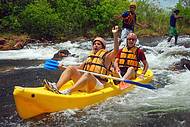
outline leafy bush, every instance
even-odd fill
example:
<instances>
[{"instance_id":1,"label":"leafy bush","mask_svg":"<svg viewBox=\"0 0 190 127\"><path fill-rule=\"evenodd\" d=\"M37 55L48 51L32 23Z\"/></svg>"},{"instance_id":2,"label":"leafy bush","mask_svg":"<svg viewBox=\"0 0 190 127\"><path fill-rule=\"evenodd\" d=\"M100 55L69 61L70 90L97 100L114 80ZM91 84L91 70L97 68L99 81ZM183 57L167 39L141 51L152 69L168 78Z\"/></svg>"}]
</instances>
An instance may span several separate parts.
<instances>
[{"instance_id":1,"label":"leafy bush","mask_svg":"<svg viewBox=\"0 0 190 127\"><path fill-rule=\"evenodd\" d=\"M17 17L16 17L12 15L8 16L7 16L1 19L0 21L1 23L0 28L0 32L11 32L9 31L16 32L20 32L21 25L18 21Z\"/></svg>"},{"instance_id":2,"label":"leafy bush","mask_svg":"<svg viewBox=\"0 0 190 127\"><path fill-rule=\"evenodd\" d=\"M116 0L118 1L112 0L101 0L100 2L95 4L88 13L89 13L89 23L92 27L92 31L96 31L96 34L100 35L104 34L105 35L111 35L111 28L115 25L121 24L120 23L120 21L115 19L114 17L115 15L119 15L121 14L121 10L125 9L129 2L122 0Z\"/></svg>"},{"instance_id":3,"label":"leafy bush","mask_svg":"<svg viewBox=\"0 0 190 127\"><path fill-rule=\"evenodd\" d=\"M56 37L59 35L67 36L72 35L81 35L88 34L91 36L101 35L102 36L112 36L111 29L114 25L122 26L122 21L115 18L113 18L117 15L121 15L125 11L129 9L130 0L19 0L15 1L4 1L0 5L0 32L24 32L37 37L45 37L47 38ZM169 23L169 19L170 15L167 11L160 8L154 3L155 1L160 2L157 0L143 0L144 1L137 0L137 21L144 24L148 24L150 26L145 29L139 27L135 27L135 32L141 35L145 34L154 35L162 35L166 34L168 29ZM184 20L179 21L178 25L184 28L182 29L180 28L181 32L185 32L182 30L186 29L185 33L189 33L190 19L190 2L186 0L179 0L179 1L176 7L180 9L180 15L184 15Z\"/></svg>"},{"instance_id":4,"label":"leafy bush","mask_svg":"<svg viewBox=\"0 0 190 127\"><path fill-rule=\"evenodd\" d=\"M184 24L186 24L188 27L190 24L190 1L184 0L179 0L179 2L178 2L176 7L180 10L180 15L183 15L184 19L183 25Z\"/></svg>"},{"instance_id":5,"label":"leafy bush","mask_svg":"<svg viewBox=\"0 0 190 127\"><path fill-rule=\"evenodd\" d=\"M15 32L19 32L20 30L21 25L20 24L16 15L15 15L18 10L18 6L14 5L16 4L10 3L9 3L5 1L3 2L2 0L2 3L0 5L0 32L11 32L9 31Z\"/></svg>"},{"instance_id":6,"label":"leafy bush","mask_svg":"<svg viewBox=\"0 0 190 127\"><path fill-rule=\"evenodd\" d=\"M25 31L30 34L39 37L44 37L49 38L54 37L58 34L59 34L61 30L60 31L62 21L60 18L60 17L59 13L55 13L55 12L50 6L46 0L41 0L39 1L35 1L35 2L28 5L25 10L21 13L20 17L21 17L20 21L22 24L24 31Z\"/></svg>"},{"instance_id":7,"label":"leafy bush","mask_svg":"<svg viewBox=\"0 0 190 127\"><path fill-rule=\"evenodd\" d=\"M84 26L85 28L86 23L88 20L87 10L82 1L83 0L56 0L58 1L54 2L53 7L55 8L56 12L60 14L60 17L59 17L62 21L62 32L66 34L73 34L81 33L83 29Z\"/></svg>"}]
</instances>

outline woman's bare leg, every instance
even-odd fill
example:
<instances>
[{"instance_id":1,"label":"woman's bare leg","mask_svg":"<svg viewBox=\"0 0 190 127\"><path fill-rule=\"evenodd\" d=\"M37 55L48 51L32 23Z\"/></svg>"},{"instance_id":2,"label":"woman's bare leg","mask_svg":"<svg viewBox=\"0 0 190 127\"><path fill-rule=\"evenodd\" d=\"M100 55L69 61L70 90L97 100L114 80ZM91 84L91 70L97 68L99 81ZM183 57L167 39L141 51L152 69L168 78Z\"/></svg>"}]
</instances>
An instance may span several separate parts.
<instances>
[{"instance_id":1,"label":"woman's bare leg","mask_svg":"<svg viewBox=\"0 0 190 127\"><path fill-rule=\"evenodd\" d=\"M67 67L66 69L61 75L57 83L57 88L60 89L62 85L63 85L68 81L72 79L74 82L77 82L79 78L80 78L82 74L74 67L72 66Z\"/></svg>"},{"instance_id":2,"label":"woman's bare leg","mask_svg":"<svg viewBox=\"0 0 190 127\"><path fill-rule=\"evenodd\" d=\"M84 74L83 74L77 82L70 88L70 92L76 91L79 90L87 90L87 92L90 88L92 91L96 85L96 78L92 75L90 73L86 73Z\"/></svg>"}]
</instances>

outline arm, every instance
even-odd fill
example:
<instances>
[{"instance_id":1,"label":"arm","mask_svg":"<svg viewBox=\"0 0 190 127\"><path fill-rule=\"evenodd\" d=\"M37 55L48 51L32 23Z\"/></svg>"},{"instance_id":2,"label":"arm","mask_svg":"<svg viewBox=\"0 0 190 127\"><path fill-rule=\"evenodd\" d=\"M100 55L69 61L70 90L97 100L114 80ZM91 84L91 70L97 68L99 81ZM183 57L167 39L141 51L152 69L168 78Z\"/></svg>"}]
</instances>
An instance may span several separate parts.
<instances>
[{"instance_id":1,"label":"arm","mask_svg":"<svg viewBox=\"0 0 190 127\"><path fill-rule=\"evenodd\" d=\"M142 24L138 22L135 23L135 24L143 28L147 28L149 26L146 24Z\"/></svg>"},{"instance_id":2,"label":"arm","mask_svg":"<svg viewBox=\"0 0 190 127\"><path fill-rule=\"evenodd\" d=\"M119 60L119 58L116 58L114 62L114 67L115 71L120 73L120 69L118 64Z\"/></svg>"},{"instance_id":3,"label":"arm","mask_svg":"<svg viewBox=\"0 0 190 127\"><path fill-rule=\"evenodd\" d=\"M139 76L139 78L144 79L144 75L145 75L148 69L148 62L145 60L142 61L143 65L144 65L142 74Z\"/></svg>"},{"instance_id":4,"label":"arm","mask_svg":"<svg viewBox=\"0 0 190 127\"><path fill-rule=\"evenodd\" d=\"M113 17L116 19L122 19L124 18L120 15L117 15Z\"/></svg>"},{"instance_id":5,"label":"arm","mask_svg":"<svg viewBox=\"0 0 190 127\"><path fill-rule=\"evenodd\" d=\"M144 74L145 75L147 71L149 66L144 53L140 48L139 50L139 57L143 64L143 69L142 74L138 77L143 78L144 78Z\"/></svg>"},{"instance_id":6,"label":"arm","mask_svg":"<svg viewBox=\"0 0 190 127\"><path fill-rule=\"evenodd\" d=\"M116 56L119 49L119 40L118 42L119 33L118 26L114 26L116 27L112 28L112 32L114 37L114 49L105 56L105 60L104 64L107 66L111 64L110 63L114 61Z\"/></svg>"},{"instance_id":7,"label":"arm","mask_svg":"<svg viewBox=\"0 0 190 127\"><path fill-rule=\"evenodd\" d=\"M112 31L114 39L114 48L111 52L107 54L105 58L106 58L106 64L107 62L108 61L113 61L117 54L119 49L119 38L118 40L119 36L119 30L118 26L116 26L112 28Z\"/></svg>"},{"instance_id":8,"label":"arm","mask_svg":"<svg viewBox=\"0 0 190 127\"><path fill-rule=\"evenodd\" d=\"M77 68L78 69L83 69L84 65L84 63L80 64Z\"/></svg>"},{"instance_id":9,"label":"arm","mask_svg":"<svg viewBox=\"0 0 190 127\"><path fill-rule=\"evenodd\" d=\"M137 25L143 28L143 25L141 24L142 23L136 22L136 26Z\"/></svg>"},{"instance_id":10,"label":"arm","mask_svg":"<svg viewBox=\"0 0 190 127\"><path fill-rule=\"evenodd\" d=\"M144 65L142 74L145 75L147 71L149 66L147 60L144 60L142 61L143 65Z\"/></svg>"},{"instance_id":11,"label":"arm","mask_svg":"<svg viewBox=\"0 0 190 127\"><path fill-rule=\"evenodd\" d=\"M113 17L116 19L122 19L126 18L129 14L127 10L126 12L125 12L121 15L117 15Z\"/></svg>"},{"instance_id":12,"label":"arm","mask_svg":"<svg viewBox=\"0 0 190 127\"><path fill-rule=\"evenodd\" d=\"M119 30L118 26L115 26L115 28L112 28L112 31L114 39L114 51L113 49L114 58L117 54L119 49L119 38L118 40L119 36Z\"/></svg>"},{"instance_id":13,"label":"arm","mask_svg":"<svg viewBox=\"0 0 190 127\"><path fill-rule=\"evenodd\" d=\"M183 18L183 16L179 16L174 13L174 17L177 19Z\"/></svg>"},{"instance_id":14,"label":"arm","mask_svg":"<svg viewBox=\"0 0 190 127\"><path fill-rule=\"evenodd\" d=\"M141 23L137 22L136 17L135 18L135 25L137 25L143 28L147 28L149 26L147 24L143 23Z\"/></svg>"}]
</instances>

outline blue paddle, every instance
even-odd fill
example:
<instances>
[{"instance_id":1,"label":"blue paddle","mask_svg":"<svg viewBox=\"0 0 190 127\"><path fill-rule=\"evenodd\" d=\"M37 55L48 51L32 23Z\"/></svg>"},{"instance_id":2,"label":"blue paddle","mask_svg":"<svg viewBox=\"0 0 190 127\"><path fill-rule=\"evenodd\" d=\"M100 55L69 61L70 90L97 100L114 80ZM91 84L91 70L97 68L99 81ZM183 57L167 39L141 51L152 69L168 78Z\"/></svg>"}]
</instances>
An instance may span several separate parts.
<instances>
[{"instance_id":1,"label":"blue paddle","mask_svg":"<svg viewBox=\"0 0 190 127\"><path fill-rule=\"evenodd\" d=\"M59 62L55 60L49 59L45 61L44 68L48 70L58 70L58 68Z\"/></svg>"},{"instance_id":2,"label":"blue paddle","mask_svg":"<svg viewBox=\"0 0 190 127\"><path fill-rule=\"evenodd\" d=\"M87 72L97 76L101 76L107 78L109 78L115 80L122 81L127 83L136 85L142 87L150 89L155 89L155 87L150 84L144 84L130 80L123 80L123 79L110 76L96 73L92 72L85 71L83 70L78 70L81 72ZM45 61L44 68L48 70L58 70L59 68L58 69L59 62L55 60L49 59Z\"/></svg>"}]
</instances>

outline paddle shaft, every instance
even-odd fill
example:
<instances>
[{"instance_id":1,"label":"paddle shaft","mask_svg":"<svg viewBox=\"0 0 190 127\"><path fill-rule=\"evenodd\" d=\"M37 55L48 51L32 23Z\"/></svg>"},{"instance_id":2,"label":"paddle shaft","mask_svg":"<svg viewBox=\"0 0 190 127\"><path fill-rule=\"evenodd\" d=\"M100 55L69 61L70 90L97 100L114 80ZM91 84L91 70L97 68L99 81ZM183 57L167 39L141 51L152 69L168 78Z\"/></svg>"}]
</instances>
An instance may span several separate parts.
<instances>
[{"instance_id":1,"label":"paddle shaft","mask_svg":"<svg viewBox=\"0 0 190 127\"><path fill-rule=\"evenodd\" d=\"M119 78L106 75L96 73L83 70L78 70L79 72L88 73L92 74L96 76L99 76L112 79L115 80L121 81L131 84L146 88L151 89L155 89L152 85L148 84L141 84L141 83L130 80L126 80ZM52 60L46 60L45 65L44 63L44 68L50 70L56 70L60 68L58 68L59 64L58 61ZM62 66L63 68L67 68L68 67Z\"/></svg>"},{"instance_id":2,"label":"paddle shaft","mask_svg":"<svg viewBox=\"0 0 190 127\"><path fill-rule=\"evenodd\" d=\"M149 84L144 84L130 80L126 80L119 78L106 75L96 73L83 70L79 70L78 68L79 73L80 72L93 74L92 75L100 76L105 78L109 78L114 80L121 81L131 84L146 88L150 89L154 89L156 88ZM62 66L65 68L67 67Z\"/></svg>"},{"instance_id":3,"label":"paddle shaft","mask_svg":"<svg viewBox=\"0 0 190 127\"><path fill-rule=\"evenodd\" d=\"M101 77L113 79L113 80L124 81L124 79L121 79L122 77L120 73L118 71L118 73L120 77L120 78L110 76L97 73L93 72L91 72L83 70L78 69L79 72L88 73L93 74L91 75L101 76ZM66 66L62 66L64 68L68 68Z\"/></svg>"},{"instance_id":4,"label":"paddle shaft","mask_svg":"<svg viewBox=\"0 0 190 127\"><path fill-rule=\"evenodd\" d=\"M126 81L123 79L119 78L106 75L100 74L99 73L91 72L83 70L78 69L79 72L88 73L92 74L92 75L104 77L104 78L108 78L119 81ZM66 68L68 67L62 66L65 68Z\"/></svg>"}]
</instances>

